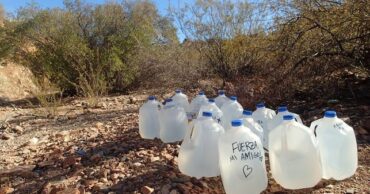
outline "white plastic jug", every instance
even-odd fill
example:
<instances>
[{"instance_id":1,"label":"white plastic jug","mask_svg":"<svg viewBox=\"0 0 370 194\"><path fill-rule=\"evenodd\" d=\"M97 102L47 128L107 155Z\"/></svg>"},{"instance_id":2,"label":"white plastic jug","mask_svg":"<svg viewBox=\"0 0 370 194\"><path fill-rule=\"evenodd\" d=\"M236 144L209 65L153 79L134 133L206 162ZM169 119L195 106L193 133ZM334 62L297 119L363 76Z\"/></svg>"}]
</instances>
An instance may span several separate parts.
<instances>
[{"instance_id":1,"label":"white plastic jug","mask_svg":"<svg viewBox=\"0 0 370 194\"><path fill-rule=\"evenodd\" d=\"M256 122L255 121L252 117L252 111L248 110L244 110L242 115L241 120L243 121L243 125L248 128L255 134L260 138L260 139L262 143L263 137L263 128Z\"/></svg>"},{"instance_id":2,"label":"white plastic jug","mask_svg":"<svg viewBox=\"0 0 370 194\"><path fill-rule=\"evenodd\" d=\"M147 139L153 139L157 137L159 138L160 129L159 116L159 110L161 106L159 102L157 101L156 100L154 96L150 96L147 102L146 102L140 107L139 112L139 133L142 138Z\"/></svg>"},{"instance_id":3,"label":"white plastic jug","mask_svg":"<svg viewBox=\"0 0 370 194\"><path fill-rule=\"evenodd\" d=\"M284 121L281 124L272 130L269 135L269 158L272 177L283 187L287 189L296 189L309 188L314 186L321 180L322 174L322 170L317 142L309 128L300 123L294 121L294 115L286 115L283 117Z\"/></svg>"},{"instance_id":4,"label":"white plastic jug","mask_svg":"<svg viewBox=\"0 0 370 194\"><path fill-rule=\"evenodd\" d=\"M225 130L227 130L231 128L231 122L232 120L240 118L242 116L243 108L238 102L236 96L231 96L230 98L230 102L225 103L222 107L221 110L223 112L223 116L221 119L221 123Z\"/></svg>"},{"instance_id":5,"label":"white plastic jug","mask_svg":"<svg viewBox=\"0 0 370 194\"><path fill-rule=\"evenodd\" d=\"M223 114L221 110L219 109L215 103L215 100L211 99L209 99L207 104L201 106L200 110L198 114L198 118L201 117L202 113L205 112L211 112L212 114L212 118L218 123L220 123Z\"/></svg>"},{"instance_id":6,"label":"white plastic jug","mask_svg":"<svg viewBox=\"0 0 370 194\"><path fill-rule=\"evenodd\" d=\"M178 105L182 107L183 107L186 112L188 113L190 111L190 107L189 103L188 98L180 89L178 89L175 91L175 95L172 98L174 103L180 104Z\"/></svg>"},{"instance_id":7,"label":"white plastic jug","mask_svg":"<svg viewBox=\"0 0 370 194\"><path fill-rule=\"evenodd\" d=\"M160 110L160 138L164 143L168 143L172 142L181 141L184 137L186 133L188 122L186 113L184 109L180 106L174 103L172 99L166 99L166 103L164 107Z\"/></svg>"},{"instance_id":8,"label":"white plastic jug","mask_svg":"<svg viewBox=\"0 0 370 194\"><path fill-rule=\"evenodd\" d=\"M179 152L178 159L178 164L180 171L184 174L198 178L205 177L212 177L219 176L220 174L218 158L218 140L220 135L224 133L224 129L216 121L212 119L212 112L203 112L201 117L193 121L190 127L184 140L181 145Z\"/></svg>"},{"instance_id":9,"label":"white plastic jug","mask_svg":"<svg viewBox=\"0 0 370 194\"><path fill-rule=\"evenodd\" d=\"M222 107L224 103L229 102L230 100L225 94L225 90L220 90L218 91L218 95L215 99L215 102L217 106L221 109L221 107Z\"/></svg>"},{"instance_id":10,"label":"white plastic jug","mask_svg":"<svg viewBox=\"0 0 370 194\"><path fill-rule=\"evenodd\" d=\"M198 114L200 109L202 105L204 105L208 103L208 99L204 93L204 92L201 91L191 102L190 105L190 113L192 114L192 118L197 118L197 114Z\"/></svg>"},{"instance_id":11,"label":"white plastic jug","mask_svg":"<svg viewBox=\"0 0 370 194\"><path fill-rule=\"evenodd\" d=\"M227 194L256 194L261 192L266 189L268 181L266 172L265 161L265 157L263 147L259 138L250 130L242 125L242 120L238 119L231 122L231 128L226 131L219 139L219 160L222 180L224 188Z\"/></svg>"},{"instance_id":12,"label":"white plastic jug","mask_svg":"<svg viewBox=\"0 0 370 194\"><path fill-rule=\"evenodd\" d=\"M273 118L276 114L274 110L270 109L265 107L264 103L259 103L256 105L256 109L252 114L253 119L259 124L260 124L263 129L267 128L266 127L267 122Z\"/></svg>"},{"instance_id":13,"label":"white plastic jug","mask_svg":"<svg viewBox=\"0 0 370 194\"><path fill-rule=\"evenodd\" d=\"M342 180L346 178L351 177L355 172L357 168L358 159L357 146L355 134L352 127L348 125L342 120L336 117L336 111L326 111L323 118L312 122L310 127L312 131L314 131L316 135L320 152L323 174L323 179L328 179L332 178L338 180Z\"/></svg>"},{"instance_id":14,"label":"white plastic jug","mask_svg":"<svg viewBox=\"0 0 370 194\"><path fill-rule=\"evenodd\" d=\"M302 124L302 121L299 115L288 111L287 107L285 106L281 106L279 107L278 108L278 113L277 115L273 117L273 119L267 122L266 128L264 128L264 137L265 135L264 141L264 145L266 149L268 149L269 139L268 139L270 131L274 129L276 127L280 125L283 121L283 117L286 115L293 115L295 121L296 121Z\"/></svg>"}]
</instances>

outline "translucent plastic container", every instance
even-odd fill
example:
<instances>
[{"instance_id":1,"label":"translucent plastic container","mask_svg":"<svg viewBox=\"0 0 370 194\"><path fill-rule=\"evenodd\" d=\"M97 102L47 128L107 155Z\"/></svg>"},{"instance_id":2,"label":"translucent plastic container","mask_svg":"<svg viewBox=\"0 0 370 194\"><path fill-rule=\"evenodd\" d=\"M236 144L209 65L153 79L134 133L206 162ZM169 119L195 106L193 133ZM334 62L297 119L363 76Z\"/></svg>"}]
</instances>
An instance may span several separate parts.
<instances>
[{"instance_id":1,"label":"translucent plastic container","mask_svg":"<svg viewBox=\"0 0 370 194\"><path fill-rule=\"evenodd\" d=\"M221 125L225 128L223 129L227 130L231 128L231 122L232 120L240 118L242 116L243 108L238 102L236 96L231 96L230 98L230 102L225 103L222 107L221 110L223 112L223 116L221 119Z\"/></svg>"},{"instance_id":2,"label":"translucent plastic container","mask_svg":"<svg viewBox=\"0 0 370 194\"><path fill-rule=\"evenodd\" d=\"M312 122L310 127L312 131L314 131L316 135L320 152L323 174L323 179L328 179L332 178L338 180L342 180L352 176L355 172L357 168L358 164L358 159L357 146L355 134L352 127L348 125L342 120L336 117L336 111L326 111L324 117L324 118Z\"/></svg>"},{"instance_id":3,"label":"translucent plastic container","mask_svg":"<svg viewBox=\"0 0 370 194\"><path fill-rule=\"evenodd\" d=\"M242 115L241 120L243 121L243 125L248 128L255 134L260 138L260 139L262 143L263 137L263 128L256 122L255 121L252 117L252 111L248 110L244 110Z\"/></svg>"},{"instance_id":4,"label":"translucent plastic container","mask_svg":"<svg viewBox=\"0 0 370 194\"><path fill-rule=\"evenodd\" d=\"M269 135L269 158L272 177L283 187L287 189L298 189L314 187L321 179L322 175L322 170L318 147L317 143L309 128L300 123L294 121L294 115L285 115L283 118L284 120L281 124L271 131Z\"/></svg>"},{"instance_id":5,"label":"translucent plastic container","mask_svg":"<svg viewBox=\"0 0 370 194\"><path fill-rule=\"evenodd\" d=\"M215 102L217 106L221 109L221 108L225 103L230 101L230 100L225 94L225 90L220 90L218 91L218 95L215 99Z\"/></svg>"},{"instance_id":6,"label":"translucent plastic container","mask_svg":"<svg viewBox=\"0 0 370 194\"><path fill-rule=\"evenodd\" d=\"M286 115L293 115L295 121L296 121L302 124L302 121L299 115L288 111L287 107L285 106L281 106L279 107L278 108L278 113L277 115L273 117L273 119L267 122L266 128L264 128L264 134L265 138L264 145L268 150L269 139L268 139L270 131L272 130L276 127L280 125L283 121L283 117Z\"/></svg>"},{"instance_id":7,"label":"translucent plastic container","mask_svg":"<svg viewBox=\"0 0 370 194\"><path fill-rule=\"evenodd\" d=\"M191 101L190 106L190 111L192 118L197 118L199 111L202 105L206 105L208 103L208 99L204 93L205 92L199 92L199 94Z\"/></svg>"},{"instance_id":8,"label":"translucent plastic container","mask_svg":"<svg viewBox=\"0 0 370 194\"><path fill-rule=\"evenodd\" d=\"M188 98L181 90L177 89L175 92L175 94L172 98L174 103L180 104L178 105L182 107L183 107L186 112L188 113L190 111L190 107L189 103Z\"/></svg>"},{"instance_id":9,"label":"translucent plastic container","mask_svg":"<svg viewBox=\"0 0 370 194\"><path fill-rule=\"evenodd\" d=\"M253 119L259 124L261 125L261 127L265 129L266 127L267 122L273 118L276 114L274 110L270 109L265 107L264 103L260 103L256 105L256 109L252 114Z\"/></svg>"},{"instance_id":10,"label":"translucent plastic container","mask_svg":"<svg viewBox=\"0 0 370 194\"><path fill-rule=\"evenodd\" d=\"M168 143L172 142L181 141L185 136L188 124L188 121L186 113L184 109L173 102L172 99L166 99L166 103L164 107L160 110L160 138L164 143Z\"/></svg>"},{"instance_id":11,"label":"translucent plastic container","mask_svg":"<svg viewBox=\"0 0 370 194\"><path fill-rule=\"evenodd\" d=\"M212 118L219 123L221 122L221 119L223 114L221 110L219 109L215 103L215 100L211 99L209 99L208 103L204 105L202 105L198 114L198 118L201 117L203 112L211 112L212 114Z\"/></svg>"},{"instance_id":12,"label":"translucent plastic container","mask_svg":"<svg viewBox=\"0 0 370 194\"><path fill-rule=\"evenodd\" d=\"M242 120L238 119L232 121L231 127L220 137L218 147L219 145L219 159L222 181L226 194L256 194L261 192L266 189L268 182L266 171L264 150L260 138L242 124Z\"/></svg>"},{"instance_id":13,"label":"translucent plastic container","mask_svg":"<svg viewBox=\"0 0 370 194\"><path fill-rule=\"evenodd\" d=\"M203 112L201 117L197 119L192 121L186 136L180 147L178 158L178 165L181 172L186 175L191 176L198 178L205 177L212 177L219 176L220 174L218 158L218 140L220 135L224 133L224 130L221 125L220 125L212 119L212 112Z\"/></svg>"},{"instance_id":14,"label":"translucent plastic container","mask_svg":"<svg viewBox=\"0 0 370 194\"><path fill-rule=\"evenodd\" d=\"M147 102L146 102L140 107L139 112L139 133L142 138L147 139L153 139L158 137L159 138L160 129L159 116L159 110L161 106L159 102L157 101L156 100L154 96L150 96Z\"/></svg>"}]
</instances>

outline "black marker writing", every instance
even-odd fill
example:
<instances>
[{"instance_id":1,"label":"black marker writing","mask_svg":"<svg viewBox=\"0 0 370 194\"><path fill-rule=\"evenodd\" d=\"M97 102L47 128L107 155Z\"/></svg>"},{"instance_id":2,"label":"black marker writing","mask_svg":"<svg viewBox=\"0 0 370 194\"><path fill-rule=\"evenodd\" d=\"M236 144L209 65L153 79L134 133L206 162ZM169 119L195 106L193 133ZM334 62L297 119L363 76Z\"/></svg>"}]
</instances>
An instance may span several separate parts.
<instances>
[{"instance_id":1,"label":"black marker writing","mask_svg":"<svg viewBox=\"0 0 370 194\"><path fill-rule=\"evenodd\" d=\"M243 174L244 174L246 178L252 173L253 169L254 168L247 166L249 165L247 165L243 166L243 167L242 171L243 169Z\"/></svg>"},{"instance_id":2,"label":"black marker writing","mask_svg":"<svg viewBox=\"0 0 370 194\"><path fill-rule=\"evenodd\" d=\"M234 154L236 152L234 151L243 152L250 151L256 149L257 147L257 142L255 141L251 142L238 142L240 143L236 142L232 143L232 148Z\"/></svg>"}]
</instances>

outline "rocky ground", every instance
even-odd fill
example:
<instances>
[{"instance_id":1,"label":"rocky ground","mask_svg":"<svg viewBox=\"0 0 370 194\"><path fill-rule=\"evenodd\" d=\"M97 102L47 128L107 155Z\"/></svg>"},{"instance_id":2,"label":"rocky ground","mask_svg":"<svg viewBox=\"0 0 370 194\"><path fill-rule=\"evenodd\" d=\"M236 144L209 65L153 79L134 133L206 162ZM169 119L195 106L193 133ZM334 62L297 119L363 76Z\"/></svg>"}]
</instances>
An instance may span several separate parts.
<instances>
[{"instance_id":1,"label":"rocky ground","mask_svg":"<svg viewBox=\"0 0 370 194\"><path fill-rule=\"evenodd\" d=\"M165 144L158 140L144 140L140 138L138 131L138 109L147 96L132 94L130 95L100 98L96 106L90 106L87 100L79 99L73 99L58 107L55 115L43 116L40 112L47 111L42 108L37 108L24 106L6 105L0 107L0 194L9 193L18 193L22 194L31 193L75 194L90 193L172 193L224 193L220 178L203 178L199 180L181 174L177 167L177 157L180 143ZM345 105L338 103L338 108L346 113L341 115L355 128L358 140L359 166L355 175L348 179L341 181L322 181L315 188L302 190L291 191L285 190L273 181L269 173L269 185L264 193L370 193L370 171L369 114L369 105ZM299 102L292 110L303 114L303 118L308 122L322 115L322 110L314 107L303 111Z\"/></svg>"}]
</instances>

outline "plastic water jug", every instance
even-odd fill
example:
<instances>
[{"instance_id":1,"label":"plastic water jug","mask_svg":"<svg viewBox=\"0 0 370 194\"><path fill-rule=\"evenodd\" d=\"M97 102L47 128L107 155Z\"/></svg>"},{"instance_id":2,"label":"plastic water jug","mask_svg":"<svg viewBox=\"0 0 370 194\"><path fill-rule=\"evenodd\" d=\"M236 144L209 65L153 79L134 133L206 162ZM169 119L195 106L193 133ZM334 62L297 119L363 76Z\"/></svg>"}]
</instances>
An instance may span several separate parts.
<instances>
[{"instance_id":1,"label":"plastic water jug","mask_svg":"<svg viewBox=\"0 0 370 194\"><path fill-rule=\"evenodd\" d=\"M142 138L147 139L153 139L157 137L159 138L160 129L159 116L159 111L161 106L159 102L157 101L156 100L154 96L150 96L147 102L146 102L140 107L139 112L139 133Z\"/></svg>"},{"instance_id":2,"label":"plastic water jug","mask_svg":"<svg viewBox=\"0 0 370 194\"><path fill-rule=\"evenodd\" d=\"M231 122L231 127L220 137L218 147L219 145L219 159L221 175L224 188L227 194L256 194L261 192L266 189L268 182L266 171L264 150L261 142L258 136L257 136L249 129L243 126L242 120L238 119Z\"/></svg>"},{"instance_id":3,"label":"plastic water jug","mask_svg":"<svg viewBox=\"0 0 370 194\"><path fill-rule=\"evenodd\" d=\"M262 143L263 137L263 129L252 117L252 111L248 110L244 110L242 115L241 120L243 121L243 125L248 128L255 134L260 138L260 139Z\"/></svg>"},{"instance_id":4,"label":"plastic water jug","mask_svg":"<svg viewBox=\"0 0 370 194\"><path fill-rule=\"evenodd\" d=\"M221 123L225 130L227 130L231 128L231 122L232 120L240 118L242 116L243 108L238 102L236 96L231 96L230 98L230 102L225 103L222 107L221 110L223 112L223 116L221 119Z\"/></svg>"},{"instance_id":5,"label":"plastic water jug","mask_svg":"<svg viewBox=\"0 0 370 194\"><path fill-rule=\"evenodd\" d=\"M217 106L221 109L221 107L222 107L224 103L229 102L230 100L225 94L225 90L220 90L218 91L218 95L215 99L215 102Z\"/></svg>"},{"instance_id":6,"label":"plastic water jug","mask_svg":"<svg viewBox=\"0 0 370 194\"><path fill-rule=\"evenodd\" d=\"M166 103L164 107L160 110L160 138L163 142L168 143L172 142L181 141L184 137L186 133L188 122L186 113L184 109L180 106L179 106L175 103L174 103L172 99L166 99Z\"/></svg>"},{"instance_id":7,"label":"plastic water jug","mask_svg":"<svg viewBox=\"0 0 370 194\"><path fill-rule=\"evenodd\" d=\"M272 177L282 186L287 189L296 189L309 188L314 186L321 180L322 174L321 165L317 142L314 137L309 128L298 122L294 122L294 115L286 115L283 117L284 121L281 124L272 130L269 135L269 158Z\"/></svg>"},{"instance_id":8,"label":"plastic water jug","mask_svg":"<svg viewBox=\"0 0 370 194\"><path fill-rule=\"evenodd\" d=\"M264 137L265 135L264 141L265 139L264 144L265 148L268 149L269 139L268 139L270 131L274 129L276 127L280 125L283 121L283 117L286 115L293 115L295 121L302 123L302 121L299 115L288 111L287 107L285 106L281 106L279 107L278 108L278 113L277 115L273 117L273 119L267 122L266 128L264 128Z\"/></svg>"},{"instance_id":9,"label":"plastic water jug","mask_svg":"<svg viewBox=\"0 0 370 194\"><path fill-rule=\"evenodd\" d=\"M172 98L174 103L180 104L178 105L182 107L183 107L186 112L188 113L190 111L190 107L189 103L188 98L181 90L177 89L175 92L175 94Z\"/></svg>"},{"instance_id":10,"label":"plastic water jug","mask_svg":"<svg viewBox=\"0 0 370 194\"><path fill-rule=\"evenodd\" d=\"M197 119L193 120L192 124L189 129L185 138L181 145L179 152L178 160L178 164L180 171L184 174L198 178L205 177L212 177L219 176L220 174L218 158L218 140L220 135L224 133L224 129L216 121L212 119L212 112L203 112L201 117Z\"/></svg>"},{"instance_id":11,"label":"plastic water jug","mask_svg":"<svg viewBox=\"0 0 370 194\"><path fill-rule=\"evenodd\" d=\"M260 124L263 129L267 128L266 127L267 122L273 118L276 114L274 110L270 109L265 107L264 103L259 103L256 105L256 109L253 113L252 116L255 121L259 124Z\"/></svg>"},{"instance_id":12,"label":"plastic water jug","mask_svg":"<svg viewBox=\"0 0 370 194\"><path fill-rule=\"evenodd\" d=\"M338 180L342 180L346 178L351 177L355 172L357 168L358 159L357 146L355 135L353 128L348 125L342 120L336 117L336 111L326 111L323 118L312 122L310 128L315 131L317 139L320 152L323 174L323 179L328 179L332 178Z\"/></svg>"},{"instance_id":13,"label":"plastic water jug","mask_svg":"<svg viewBox=\"0 0 370 194\"><path fill-rule=\"evenodd\" d=\"M209 99L207 104L201 106L200 110L198 114L198 118L201 117L202 113L205 112L211 112L212 114L212 118L219 123L221 122L221 119L223 114L221 110L219 109L215 103L215 100L211 99Z\"/></svg>"},{"instance_id":14,"label":"plastic water jug","mask_svg":"<svg viewBox=\"0 0 370 194\"><path fill-rule=\"evenodd\" d=\"M204 93L205 92L199 92L199 94L191 101L190 106L190 113L191 113L193 118L196 118L202 105L204 105L208 103L208 99Z\"/></svg>"}]
</instances>

